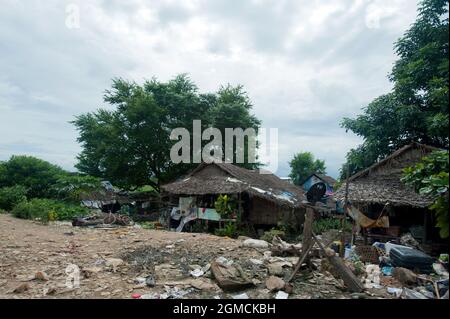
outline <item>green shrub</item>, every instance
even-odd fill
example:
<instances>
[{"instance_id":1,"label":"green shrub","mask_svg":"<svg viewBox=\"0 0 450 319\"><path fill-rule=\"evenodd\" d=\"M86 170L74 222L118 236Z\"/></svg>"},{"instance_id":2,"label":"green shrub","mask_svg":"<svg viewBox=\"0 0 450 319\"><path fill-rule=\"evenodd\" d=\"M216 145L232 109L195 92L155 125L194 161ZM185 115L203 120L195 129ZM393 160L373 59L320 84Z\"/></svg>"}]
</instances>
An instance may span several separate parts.
<instances>
[{"instance_id":1,"label":"green shrub","mask_svg":"<svg viewBox=\"0 0 450 319\"><path fill-rule=\"evenodd\" d=\"M45 223L54 220L70 220L76 217L86 215L89 211L88 209L78 205L65 203L65 202L47 199L32 199L32 200L20 202L13 208L12 213L15 217L26 219L36 219Z\"/></svg>"},{"instance_id":2,"label":"green shrub","mask_svg":"<svg viewBox=\"0 0 450 319\"><path fill-rule=\"evenodd\" d=\"M0 208L0 214L4 214L8 212L7 211Z\"/></svg>"},{"instance_id":3,"label":"green shrub","mask_svg":"<svg viewBox=\"0 0 450 319\"><path fill-rule=\"evenodd\" d=\"M262 240L264 240L268 242L272 242L273 238L276 236L281 237L279 238L283 239L287 236L286 235L285 231L277 229L274 228L269 231L264 232L264 234L259 238Z\"/></svg>"},{"instance_id":4,"label":"green shrub","mask_svg":"<svg viewBox=\"0 0 450 319\"><path fill-rule=\"evenodd\" d=\"M17 204L22 201L26 200L26 196L27 190L24 186L18 185L15 186L5 187L0 188L0 209L5 209L3 210L9 211Z\"/></svg>"},{"instance_id":5,"label":"green shrub","mask_svg":"<svg viewBox=\"0 0 450 319\"><path fill-rule=\"evenodd\" d=\"M341 220L337 218L320 218L322 219L318 219L314 220L312 227L315 234L322 234L322 233L332 229L336 229L340 230L342 228L341 224ZM350 222L346 221L344 221L344 230L345 232L349 232L352 230L352 226Z\"/></svg>"},{"instance_id":6,"label":"green shrub","mask_svg":"<svg viewBox=\"0 0 450 319\"><path fill-rule=\"evenodd\" d=\"M225 227L216 229L213 233L217 236L228 237L236 237L238 232L237 229L236 223L231 222L227 222L229 223L225 224Z\"/></svg>"}]
</instances>

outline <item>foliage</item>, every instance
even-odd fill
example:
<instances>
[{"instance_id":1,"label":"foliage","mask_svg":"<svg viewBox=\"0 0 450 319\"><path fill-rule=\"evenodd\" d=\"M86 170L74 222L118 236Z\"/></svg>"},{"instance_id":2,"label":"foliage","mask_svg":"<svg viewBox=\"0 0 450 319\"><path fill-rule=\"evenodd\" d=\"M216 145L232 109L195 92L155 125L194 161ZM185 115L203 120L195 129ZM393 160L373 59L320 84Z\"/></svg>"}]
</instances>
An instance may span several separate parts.
<instances>
[{"instance_id":1,"label":"foliage","mask_svg":"<svg viewBox=\"0 0 450 319\"><path fill-rule=\"evenodd\" d=\"M262 240L264 240L270 243L271 242L275 236L281 237L279 238L283 239L287 236L286 235L285 231L274 228L273 227L270 231L266 231L260 238Z\"/></svg>"},{"instance_id":2,"label":"foliage","mask_svg":"<svg viewBox=\"0 0 450 319\"><path fill-rule=\"evenodd\" d=\"M215 202L215 208L217 212L222 218L226 218L230 217L232 213L236 212L236 202L228 195L219 195L216 201Z\"/></svg>"},{"instance_id":3,"label":"foliage","mask_svg":"<svg viewBox=\"0 0 450 319\"><path fill-rule=\"evenodd\" d=\"M449 65L448 55L449 48L448 0L421 0L418 17L415 22L395 44L395 53L400 57L395 63L389 78L394 84L393 91L377 98L364 109L363 113L354 119L344 118L340 125L345 128L364 138L363 144L349 152L341 172L341 179L345 178L347 165L351 174L371 165L380 159L385 157L397 149L414 141L434 146L448 148L449 144L449 97L448 93Z\"/></svg>"},{"instance_id":4,"label":"foliage","mask_svg":"<svg viewBox=\"0 0 450 319\"><path fill-rule=\"evenodd\" d=\"M341 224L341 220L337 218L320 218L322 219L317 219L313 221L312 229L315 234L321 234L329 230L336 229L340 230L342 228ZM352 228L352 224L346 220L344 222L344 232L351 232Z\"/></svg>"},{"instance_id":5,"label":"foliage","mask_svg":"<svg viewBox=\"0 0 450 319\"><path fill-rule=\"evenodd\" d=\"M156 229L156 225L155 224L157 223L153 222L149 222L148 221L140 223L140 225L143 229L147 229L152 230Z\"/></svg>"},{"instance_id":6,"label":"foliage","mask_svg":"<svg viewBox=\"0 0 450 319\"><path fill-rule=\"evenodd\" d=\"M17 204L22 201L26 200L26 196L27 190L24 186L18 185L14 185L16 186L4 187L0 188L0 209L5 209L3 210L9 211Z\"/></svg>"},{"instance_id":7,"label":"foliage","mask_svg":"<svg viewBox=\"0 0 450 319\"><path fill-rule=\"evenodd\" d=\"M30 156L12 156L8 161L0 162L0 187L19 185L26 187L27 191L27 197L31 198L36 197L51 197L51 186L63 175L67 173L59 167L37 158Z\"/></svg>"},{"instance_id":8,"label":"foliage","mask_svg":"<svg viewBox=\"0 0 450 319\"><path fill-rule=\"evenodd\" d=\"M101 181L99 178L83 175L73 174L71 175L65 175L60 177L55 183L52 187L55 197L64 200L72 201L77 202L81 200L83 195L90 193L90 192L102 189Z\"/></svg>"},{"instance_id":9,"label":"foliage","mask_svg":"<svg viewBox=\"0 0 450 319\"><path fill-rule=\"evenodd\" d=\"M217 236L228 237L232 238L237 236L238 232L238 230L236 224L237 223L231 222L227 222L223 228L221 228L215 229L214 234Z\"/></svg>"},{"instance_id":10,"label":"foliage","mask_svg":"<svg viewBox=\"0 0 450 319\"><path fill-rule=\"evenodd\" d=\"M0 208L0 214L4 214L8 212L7 211L3 209Z\"/></svg>"},{"instance_id":11,"label":"foliage","mask_svg":"<svg viewBox=\"0 0 450 319\"><path fill-rule=\"evenodd\" d=\"M26 219L35 219L45 223L52 220L70 220L76 217L88 214L89 210L78 205L65 203L65 202L47 199L36 199L38 198L27 201L23 201L17 204L13 209L11 213L16 217Z\"/></svg>"},{"instance_id":12,"label":"foliage","mask_svg":"<svg viewBox=\"0 0 450 319\"><path fill-rule=\"evenodd\" d=\"M422 194L429 195L434 198L434 202L430 207L436 217L436 225L440 230L440 236L443 238L447 238L449 234L448 212L449 206L448 189L449 191L449 155L448 151L435 151L428 156L424 157L421 162L412 167L404 168L404 175L402 181L414 187L416 191Z\"/></svg>"},{"instance_id":13,"label":"foliage","mask_svg":"<svg viewBox=\"0 0 450 319\"><path fill-rule=\"evenodd\" d=\"M141 85L121 79L113 80L112 89L105 92L104 101L114 107L113 111L101 109L94 113L89 113L78 116L73 122L80 134L78 140L82 146L82 151L78 158L77 168L82 172L90 175L107 179L121 187L130 189L144 185L150 185L159 191L159 184L169 181L191 169L198 164L175 164L170 161L170 150L175 141L170 140L170 134L173 128L186 128L191 134L192 143L193 120L202 120L202 129L212 126L222 129L240 127L244 129L251 127L257 129L261 124L250 112L252 107L248 97L241 87L223 86L216 94L201 94L187 75L180 75L165 83L153 79L145 82ZM202 141L203 145L209 141Z\"/></svg>"},{"instance_id":14,"label":"foliage","mask_svg":"<svg viewBox=\"0 0 450 319\"><path fill-rule=\"evenodd\" d=\"M290 176L292 180L295 185L301 185L302 181L303 183L307 177L314 173L325 174L326 172L325 162L323 160L315 159L313 154L309 152L301 152L294 155L294 157L289 164L291 168L291 172L289 176Z\"/></svg>"}]
</instances>

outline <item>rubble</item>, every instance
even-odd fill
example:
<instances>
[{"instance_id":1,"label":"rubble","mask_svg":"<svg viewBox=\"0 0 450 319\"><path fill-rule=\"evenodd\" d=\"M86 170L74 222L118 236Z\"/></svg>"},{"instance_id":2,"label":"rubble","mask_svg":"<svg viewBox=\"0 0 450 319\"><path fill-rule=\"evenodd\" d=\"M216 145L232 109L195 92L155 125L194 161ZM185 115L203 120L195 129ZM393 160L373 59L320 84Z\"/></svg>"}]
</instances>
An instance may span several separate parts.
<instances>
[{"instance_id":1,"label":"rubble","mask_svg":"<svg viewBox=\"0 0 450 319\"><path fill-rule=\"evenodd\" d=\"M222 289L230 291L244 289L253 286L253 284L247 277L240 266L236 265L222 257L219 257L211 262L211 271L218 284Z\"/></svg>"},{"instance_id":2,"label":"rubble","mask_svg":"<svg viewBox=\"0 0 450 319\"><path fill-rule=\"evenodd\" d=\"M284 280L278 277L274 276L270 276L269 279L268 277L265 283L268 290L269 288L269 291L274 291L281 290L285 287L285 283Z\"/></svg>"},{"instance_id":3,"label":"rubble","mask_svg":"<svg viewBox=\"0 0 450 319\"><path fill-rule=\"evenodd\" d=\"M242 242L243 247L244 247L260 249L265 249L269 248L269 243L263 240L251 239L247 239Z\"/></svg>"},{"instance_id":4,"label":"rubble","mask_svg":"<svg viewBox=\"0 0 450 319\"><path fill-rule=\"evenodd\" d=\"M403 284L408 285L415 284L417 280L417 276L415 273L408 269L400 267L396 267L393 271L393 277Z\"/></svg>"}]
</instances>

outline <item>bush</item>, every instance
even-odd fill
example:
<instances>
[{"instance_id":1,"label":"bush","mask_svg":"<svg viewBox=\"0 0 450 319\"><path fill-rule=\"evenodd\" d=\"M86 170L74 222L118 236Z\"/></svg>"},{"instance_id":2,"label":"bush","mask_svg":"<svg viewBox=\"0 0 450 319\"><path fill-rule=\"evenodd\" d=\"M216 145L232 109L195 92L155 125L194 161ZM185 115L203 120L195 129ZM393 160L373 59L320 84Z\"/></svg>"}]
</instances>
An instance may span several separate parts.
<instances>
[{"instance_id":1,"label":"bush","mask_svg":"<svg viewBox=\"0 0 450 319\"><path fill-rule=\"evenodd\" d=\"M230 238L236 237L238 232L237 229L236 223L230 222L228 222L225 226L224 228L219 228L214 231L214 234L217 236L228 237L232 237Z\"/></svg>"},{"instance_id":2,"label":"bush","mask_svg":"<svg viewBox=\"0 0 450 319\"><path fill-rule=\"evenodd\" d=\"M25 200L26 200L26 196L27 190L24 186L19 185L15 185L17 186L5 187L0 188L0 209L5 209L3 210L9 211L17 204Z\"/></svg>"},{"instance_id":3,"label":"bush","mask_svg":"<svg viewBox=\"0 0 450 319\"><path fill-rule=\"evenodd\" d=\"M281 237L279 238L283 239L287 236L286 235L285 231L276 229L275 228L265 232L264 233L260 238L262 240L264 240L268 242L272 242L273 238L276 236Z\"/></svg>"},{"instance_id":4,"label":"bush","mask_svg":"<svg viewBox=\"0 0 450 319\"><path fill-rule=\"evenodd\" d=\"M324 218L320 219L314 220L312 227L315 234L322 234L322 233L332 229L336 229L340 230L342 226L341 225L341 220L337 218ZM350 222L346 221L344 221L344 231L347 232L351 232L352 230L352 226Z\"/></svg>"},{"instance_id":5,"label":"bush","mask_svg":"<svg viewBox=\"0 0 450 319\"><path fill-rule=\"evenodd\" d=\"M88 209L77 205L65 203L64 202L46 199L33 199L29 201L23 201L19 203L13 208L12 213L15 217L26 219L36 219L46 223L53 220L70 220L76 217L86 215L89 211Z\"/></svg>"}]
</instances>

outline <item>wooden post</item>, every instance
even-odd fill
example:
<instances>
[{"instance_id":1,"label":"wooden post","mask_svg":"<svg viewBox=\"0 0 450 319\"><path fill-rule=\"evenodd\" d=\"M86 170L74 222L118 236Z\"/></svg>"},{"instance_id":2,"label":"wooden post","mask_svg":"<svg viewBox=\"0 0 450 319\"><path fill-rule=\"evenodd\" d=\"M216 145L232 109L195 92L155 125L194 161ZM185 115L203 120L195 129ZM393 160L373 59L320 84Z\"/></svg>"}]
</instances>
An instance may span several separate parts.
<instances>
[{"instance_id":1,"label":"wooden post","mask_svg":"<svg viewBox=\"0 0 450 319\"><path fill-rule=\"evenodd\" d=\"M306 210L303 232L302 249L301 254L292 274L289 277L287 282L290 282L298 271L303 263L312 247L313 238L312 237L312 226L314 219L314 212L313 208L307 207Z\"/></svg>"},{"instance_id":2,"label":"wooden post","mask_svg":"<svg viewBox=\"0 0 450 319\"><path fill-rule=\"evenodd\" d=\"M330 263L342 279L347 287L348 287L350 291L355 292L360 292L364 290L364 287L361 282L345 264L341 258L335 255L331 256L328 255L324 247L317 238L313 232L312 234L313 238L329 261Z\"/></svg>"}]
</instances>

